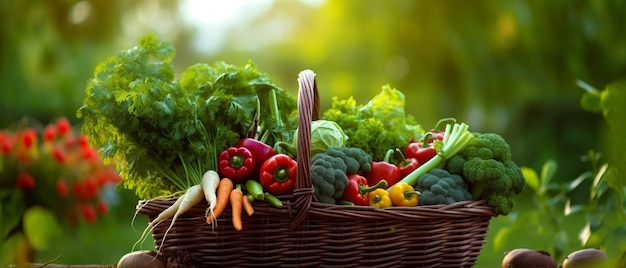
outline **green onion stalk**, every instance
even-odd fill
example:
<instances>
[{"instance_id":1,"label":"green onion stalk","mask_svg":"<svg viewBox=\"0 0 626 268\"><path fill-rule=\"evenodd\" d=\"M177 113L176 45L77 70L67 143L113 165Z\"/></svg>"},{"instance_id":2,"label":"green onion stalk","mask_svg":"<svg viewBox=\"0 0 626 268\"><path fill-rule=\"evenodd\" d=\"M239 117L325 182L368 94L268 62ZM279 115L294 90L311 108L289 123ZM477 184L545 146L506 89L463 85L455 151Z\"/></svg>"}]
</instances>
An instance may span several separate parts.
<instances>
[{"instance_id":1,"label":"green onion stalk","mask_svg":"<svg viewBox=\"0 0 626 268\"><path fill-rule=\"evenodd\" d=\"M412 172L403 178L400 182L404 182L410 185L415 186L419 177L424 174L435 168L442 167L448 159L449 159L465 148L475 137L469 131L469 126L464 123L459 124L455 122L454 127L447 123L445 130L443 140L434 140L434 146L437 152L435 156Z\"/></svg>"}]
</instances>

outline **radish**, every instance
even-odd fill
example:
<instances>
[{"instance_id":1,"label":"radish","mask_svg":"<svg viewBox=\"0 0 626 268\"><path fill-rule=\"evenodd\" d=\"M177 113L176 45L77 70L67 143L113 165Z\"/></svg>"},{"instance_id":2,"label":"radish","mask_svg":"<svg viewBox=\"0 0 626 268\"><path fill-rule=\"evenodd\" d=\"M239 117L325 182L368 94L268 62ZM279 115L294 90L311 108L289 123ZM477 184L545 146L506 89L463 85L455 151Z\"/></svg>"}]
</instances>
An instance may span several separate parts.
<instances>
[{"instance_id":1,"label":"radish","mask_svg":"<svg viewBox=\"0 0 626 268\"><path fill-rule=\"evenodd\" d=\"M208 170L203 176L201 182L201 186L204 193L205 198L209 206L208 207L205 216L212 215L217 201L216 193L220 180L219 176L217 172L213 170Z\"/></svg>"},{"instance_id":2,"label":"radish","mask_svg":"<svg viewBox=\"0 0 626 268\"><path fill-rule=\"evenodd\" d=\"M161 248L169 231L173 226L178 217L196 205L202 200L204 196L201 185L197 184L192 186L188 188L184 195L178 198L171 206L164 210L154 219L150 222L142 234L139 240L134 244L133 249L140 242L144 240L149 230L151 230L157 225L163 221L167 219L172 218L171 224L167 229L165 233L162 241L160 247Z\"/></svg>"},{"instance_id":3,"label":"radish","mask_svg":"<svg viewBox=\"0 0 626 268\"><path fill-rule=\"evenodd\" d=\"M209 205L207 212L212 214L216 204L217 203L216 190L219 184L220 180L218 173L213 170L208 170L203 176L200 184L194 185L188 188L186 192L175 201L171 206L164 210L155 218L151 221L143 232L140 238L133 247L133 250L137 245L137 244L145 239L149 230L151 230L166 219L172 218L170 225L166 231L160 246L162 246L167 234L174 224L178 217L199 203L203 198L206 199Z\"/></svg>"},{"instance_id":4,"label":"radish","mask_svg":"<svg viewBox=\"0 0 626 268\"><path fill-rule=\"evenodd\" d=\"M204 196L201 185L197 184L190 187L184 195L178 199L183 201L181 201L178 208L172 218L171 224L166 231L164 235L163 239L159 248L162 248L164 242L169 231L172 227L178 217L196 205L201 201Z\"/></svg>"}]
</instances>

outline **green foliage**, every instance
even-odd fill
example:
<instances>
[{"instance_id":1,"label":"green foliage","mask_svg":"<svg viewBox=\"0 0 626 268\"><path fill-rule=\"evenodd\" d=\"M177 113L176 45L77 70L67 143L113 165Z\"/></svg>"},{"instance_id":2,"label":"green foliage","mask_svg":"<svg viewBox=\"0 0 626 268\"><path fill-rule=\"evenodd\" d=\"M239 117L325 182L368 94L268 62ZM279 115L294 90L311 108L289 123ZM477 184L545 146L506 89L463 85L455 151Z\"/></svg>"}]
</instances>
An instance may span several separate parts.
<instances>
[{"instance_id":1,"label":"green foliage","mask_svg":"<svg viewBox=\"0 0 626 268\"><path fill-rule=\"evenodd\" d=\"M249 135L257 119L259 127L266 135L268 143L278 142L277 137L288 137L292 135L282 135L295 128L294 122L282 128L276 127L267 101L272 90L276 91L281 117L287 118L296 107L295 99L272 83L266 75L259 72L252 62L241 68L221 62L211 66L204 64L192 65L181 74L179 82L175 80L175 73L171 61L176 53L170 43L159 41L156 35L147 35L139 40L138 46L122 52L98 65L93 78L89 82L83 106L78 110L77 116L84 119L82 131L90 137L95 147L101 150L106 160L116 160L125 186L135 190L140 198L149 198L184 190L200 181L202 174L207 170L216 168L217 154L240 139Z\"/></svg>"},{"instance_id":2,"label":"green foliage","mask_svg":"<svg viewBox=\"0 0 626 268\"><path fill-rule=\"evenodd\" d=\"M10 232L14 230L21 222L21 216L26 209L26 205L23 200L24 200L24 192L20 191L16 191L13 189L4 189L0 191L0 200L4 200L0 205L0 237L5 238L10 236Z\"/></svg>"},{"instance_id":3,"label":"green foliage","mask_svg":"<svg viewBox=\"0 0 626 268\"><path fill-rule=\"evenodd\" d=\"M73 115L82 102L86 78L93 74L93 67L111 53L119 50L145 32L155 31L160 33L167 32L167 36L175 41L181 49L189 38L190 29L184 26L175 6L181 1L160 1L158 7L161 13L168 9L167 23L173 27L159 27L159 23L145 20L147 13L158 11L152 8L146 11L146 5L139 2L119 1L22 1L10 0L0 2L0 16L4 19L0 31L0 40L4 40L0 52L0 80L2 84L0 91L0 126L3 127L24 117L29 116L43 122L65 115L72 123L77 121ZM133 29L130 33L129 26Z\"/></svg>"},{"instance_id":4,"label":"green foliage","mask_svg":"<svg viewBox=\"0 0 626 268\"><path fill-rule=\"evenodd\" d=\"M57 219L57 217L51 210L38 206L28 208L24 213L23 218L23 225L24 233L34 250L45 250L50 248L51 241L61 238L62 231Z\"/></svg>"},{"instance_id":5,"label":"green foliage","mask_svg":"<svg viewBox=\"0 0 626 268\"><path fill-rule=\"evenodd\" d=\"M402 92L387 85L382 87L381 92L364 105L356 103L355 99L351 97L345 100L334 97L330 108L323 113L322 119L336 122L344 131L348 138L346 142L346 147L354 147L361 148L375 160L382 160L387 152L390 148L404 148L411 138L418 137L423 131L422 127L416 122L413 116L405 112L405 98Z\"/></svg>"},{"instance_id":6,"label":"green foliage","mask_svg":"<svg viewBox=\"0 0 626 268\"><path fill-rule=\"evenodd\" d=\"M622 190L626 188L626 180L622 177L626 172L626 142L623 135L626 131L626 120L624 116L626 113L626 81L618 81L608 84L604 90L600 91L589 86L583 87L586 91L581 98L581 107L587 111L597 113L602 113L608 125L607 129L603 132L605 140L604 146L608 155L607 160L608 165L607 176L607 184L620 195L621 199L626 199L626 193Z\"/></svg>"},{"instance_id":7,"label":"green foliage","mask_svg":"<svg viewBox=\"0 0 626 268\"><path fill-rule=\"evenodd\" d=\"M490 226L491 232L489 238L490 244L482 251L485 256L504 252L516 248L523 248L542 249L548 251L559 263L570 253L581 248L600 248L606 252L612 263L616 263L626 251L626 243L623 239L626 232L626 228L623 224L625 218L623 207L625 201L614 191L610 191L605 179L606 173L606 165L598 166L600 158L597 153L591 151L583 159L593 168L573 180L566 182L561 182L555 179L557 175L557 162L553 160L546 161L539 173L528 167L521 167L524 175L528 182L526 189L516 200L518 205L514 211L506 217L499 217L493 220ZM584 202L577 203L574 201L576 190L581 188L587 191ZM536 237L539 239L523 239L529 237Z\"/></svg>"},{"instance_id":8,"label":"green foliage","mask_svg":"<svg viewBox=\"0 0 626 268\"><path fill-rule=\"evenodd\" d=\"M604 147L610 152L606 158L592 149L580 158L586 163L587 170L574 179L557 180L557 161L549 160L544 163L539 174L530 167L521 167L528 186L523 194L517 197L519 205L516 210L507 217L499 217L491 221L489 238L492 242L484 250L479 261L487 262L489 253L499 253L516 248L546 249L559 263L571 252L584 248L599 248L606 252L613 267L623 267L626 263L626 226L622 223L626 222L626 182L623 178L624 170L624 151L623 134L626 126L619 111L626 106L624 82L611 83L602 93L583 82L578 83L587 91L581 98L581 107L588 112L602 112L610 127L603 133L607 141ZM524 240L523 237L540 237L543 239ZM527 228L535 225L539 228Z\"/></svg>"}]
</instances>

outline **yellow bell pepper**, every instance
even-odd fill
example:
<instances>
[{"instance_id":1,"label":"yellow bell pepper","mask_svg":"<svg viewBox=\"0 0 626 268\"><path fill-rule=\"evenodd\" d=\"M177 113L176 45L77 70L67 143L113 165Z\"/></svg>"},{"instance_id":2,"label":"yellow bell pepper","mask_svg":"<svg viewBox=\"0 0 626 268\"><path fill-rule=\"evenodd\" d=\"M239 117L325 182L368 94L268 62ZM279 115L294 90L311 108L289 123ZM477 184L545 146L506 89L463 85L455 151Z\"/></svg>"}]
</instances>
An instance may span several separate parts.
<instances>
[{"instance_id":1,"label":"yellow bell pepper","mask_svg":"<svg viewBox=\"0 0 626 268\"><path fill-rule=\"evenodd\" d=\"M389 190L389 195L392 202L394 206L416 206L419 202L419 198L420 192L415 190L412 186L407 183L403 182L398 182L392 186Z\"/></svg>"},{"instance_id":2,"label":"yellow bell pepper","mask_svg":"<svg viewBox=\"0 0 626 268\"><path fill-rule=\"evenodd\" d=\"M382 188L379 188L369 193L368 192L369 205L376 208L381 208L390 207L392 206L392 202L389 196L389 194L386 190Z\"/></svg>"}]
</instances>

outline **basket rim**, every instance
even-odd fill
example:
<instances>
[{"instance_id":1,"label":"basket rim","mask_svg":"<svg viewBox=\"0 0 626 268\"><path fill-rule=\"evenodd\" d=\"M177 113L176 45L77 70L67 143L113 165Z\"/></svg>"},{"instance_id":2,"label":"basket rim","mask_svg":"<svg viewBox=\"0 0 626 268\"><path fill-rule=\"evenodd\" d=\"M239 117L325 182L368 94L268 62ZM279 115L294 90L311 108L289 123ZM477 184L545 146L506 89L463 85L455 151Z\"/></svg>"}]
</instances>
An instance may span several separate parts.
<instances>
[{"instance_id":1,"label":"basket rim","mask_svg":"<svg viewBox=\"0 0 626 268\"><path fill-rule=\"evenodd\" d=\"M332 214L337 216L348 215L359 215L359 217L369 217L384 218L399 218L403 219L420 218L427 218L423 215L436 215L442 218L492 217L498 216L490 205L484 200L475 201L471 200L469 201L460 201L449 204L423 205L410 207L400 206L395 206L384 208L377 208L369 206L354 206L331 204L313 201L308 208L309 213L322 214ZM293 197L289 195L287 196L278 196L283 204L283 208L277 208L270 204L263 202L258 202L252 203L256 210L261 210L269 213L284 214L292 215L298 208L294 207ZM136 209L141 214L151 214L148 211L154 208L167 208L175 202L177 198L169 197L158 197L153 199L143 200L139 200ZM199 211L204 211L208 204L201 203L197 205Z\"/></svg>"}]
</instances>

